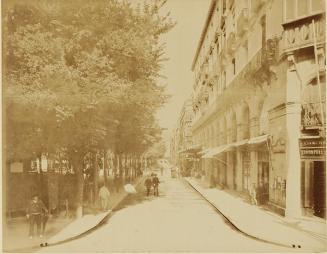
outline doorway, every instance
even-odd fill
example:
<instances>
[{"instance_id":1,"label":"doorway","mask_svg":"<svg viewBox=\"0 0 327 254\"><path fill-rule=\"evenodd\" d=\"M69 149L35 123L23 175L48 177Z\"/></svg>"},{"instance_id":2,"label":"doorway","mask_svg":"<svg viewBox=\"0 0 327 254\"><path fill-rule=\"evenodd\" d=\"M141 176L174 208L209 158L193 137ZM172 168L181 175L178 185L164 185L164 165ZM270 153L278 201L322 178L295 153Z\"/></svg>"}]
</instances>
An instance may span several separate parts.
<instances>
[{"instance_id":1,"label":"doorway","mask_svg":"<svg viewBox=\"0 0 327 254\"><path fill-rule=\"evenodd\" d=\"M258 197L258 200L260 204L264 204L268 202L269 200L269 155L267 151L260 151L262 152L258 152L258 189L257 193Z\"/></svg>"},{"instance_id":2,"label":"doorway","mask_svg":"<svg viewBox=\"0 0 327 254\"><path fill-rule=\"evenodd\" d=\"M314 164L313 177L313 201L314 215L322 218L326 218L326 165L325 161L314 161L313 166Z\"/></svg>"}]
</instances>

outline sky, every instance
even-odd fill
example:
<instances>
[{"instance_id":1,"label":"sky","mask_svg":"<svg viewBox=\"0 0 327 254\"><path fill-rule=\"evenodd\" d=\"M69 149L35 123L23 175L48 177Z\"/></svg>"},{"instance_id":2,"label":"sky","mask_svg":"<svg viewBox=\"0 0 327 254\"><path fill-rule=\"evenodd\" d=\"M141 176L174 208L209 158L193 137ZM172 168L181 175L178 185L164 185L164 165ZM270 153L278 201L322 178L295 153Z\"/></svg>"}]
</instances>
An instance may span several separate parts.
<instances>
[{"instance_id":1,"label":"sky","mask_svg":"<svg viewBox=\"0 0 327 254\"><path fill-rule=\"evenodd\" d=\"M171 132L176 125L181 110L184 102L191 94L194 80L194 76L191 70L191 66L205 21L209 6L211 0L168 0L164 10L170 11L172 20L177 22L177 24L168 34L164 35L162 39L166 44L166 56L170 59L164 63L164 68L161 73L168 78L163 82L167 84L167 91L171 96L167 104L159 111L157 116L161 127L168 129L165 132L165 140L169 139Z\"/></svg>"}]
</instances>

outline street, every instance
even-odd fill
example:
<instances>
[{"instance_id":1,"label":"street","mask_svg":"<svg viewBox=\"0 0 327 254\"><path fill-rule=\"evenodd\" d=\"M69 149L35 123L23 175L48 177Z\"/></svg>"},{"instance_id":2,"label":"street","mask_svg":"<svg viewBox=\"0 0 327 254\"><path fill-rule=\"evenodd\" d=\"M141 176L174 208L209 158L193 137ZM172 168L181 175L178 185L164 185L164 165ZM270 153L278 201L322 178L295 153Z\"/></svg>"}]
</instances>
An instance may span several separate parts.
<instances>
[{"instance_id":1,"label":"street","mask_svg":"<svg viewBox=\"0 0 327 254\"><path fill-rule=\"evenodd\" d=\"M150 196L146 198L143 188L141 184L138 194L130 196L117 208L107 222L89 234L80 238L63 244L42 248L39 252L136 252L273 252L287 252L292 251L292 249L256 240L249 237L237 231L215 210L197 193L181 179L171 177L167 175L160 178L161 182L159 189L159 197Z\"/></svg>"}]
</instances>

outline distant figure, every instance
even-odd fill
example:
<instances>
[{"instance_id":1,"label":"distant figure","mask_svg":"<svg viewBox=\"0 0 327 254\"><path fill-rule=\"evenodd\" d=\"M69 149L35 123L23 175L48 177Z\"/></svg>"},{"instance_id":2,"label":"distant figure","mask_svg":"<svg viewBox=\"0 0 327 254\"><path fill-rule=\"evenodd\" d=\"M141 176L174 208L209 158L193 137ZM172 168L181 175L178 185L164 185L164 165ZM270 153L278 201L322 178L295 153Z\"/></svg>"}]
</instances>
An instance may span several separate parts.
<instances>
[{"instance_id":1,"label":"distant figure","mask_svg":"<svg viewBox=\"0 0 327 254\"><path fill-rule=\"evenodd\" d=\"M116 173L114 177L114 180L113 180L116 193L120 192L119 191L120 185L120 178L119 174Z\"/></svg>"},{"instance_id":2,"label":"distant figure","mask_svg":"<svg viewBox=\"0 0 327 254\"><path fill-rule=\"evenodd\" d=\"M158 193L159 180L156 174L155 174L152 180L152 182L154 190L154 195L156 196L160 195Z\"/></svg>"},{"instance_id":3,"label":"distant figure","mask_svg":"<svg viewBox=\"0 0 327 254\"><path fill-rule=\"evenodd\" d=\"M257 196L255 184L253 183L250 188L251 204L253 204L257 205L258 203L256 197Z\"/></svg>"},{"instance_id":4,"label":"distant figure","mask_svg":"<svg viewBox=\"0 0 327 254\"><path fill-rule=\"evenodd\" d=\"M48 211L43 202L39 199L38 195L34 195L27 208L26 215L27 219L29 219L29 237L33 239L34 233L34 226L36 223L37 227L37 235L39 235L39 237L43 237L42 233L44 232L40 233L41 225L42 215L48 213ZM46 228L45 227L45 223L42 223L44 226L42 230Z\"/></svg>"},{"instance_id":5,"label":"distant figure","mask_svg":"<svg viewBox=\"0 0 327 254\"><path fill-rule=\"evenodd\" d=\"M149 196L152 184L152 180L150 176L148 176L145 181L145 185L147 193L147 196Z\"/></svg>"},{"instance_id":6,"label":"distant figure","mask_svg":"<svg viewBox=\"0 0 327 254\"><path fill-rule=\"evenodd\" d=\"M107 211L108 207L108 204L110 193L106 186L104 185L106 184L103 184L99 191L99 196L101 204L101 208L103 211Z\"/></svg>"},{"instance_id":7,"label":"distant figure","mask_svg":"<svg viewBox=\"0 0 327 254\"><path fill-rule=\"evenodd\" d=\"M161 174L162 177L163 175L163 167L160 168Z\"/></svg>"}]
</instances>

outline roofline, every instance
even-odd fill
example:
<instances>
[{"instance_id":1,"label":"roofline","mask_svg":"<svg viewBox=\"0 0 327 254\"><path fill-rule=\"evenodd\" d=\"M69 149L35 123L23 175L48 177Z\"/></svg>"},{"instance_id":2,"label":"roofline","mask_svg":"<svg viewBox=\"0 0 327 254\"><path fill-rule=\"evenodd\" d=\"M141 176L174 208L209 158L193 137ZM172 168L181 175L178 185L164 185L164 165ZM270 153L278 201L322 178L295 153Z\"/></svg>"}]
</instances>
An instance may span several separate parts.
<instances>
[{"instance_id":1,"label":"roofline","mask_svg":"<svg viewBox=\"0 0 327 254\"><path fill-rule=\"evenodd\" d=\"M202 30L201 36L198 44L195 56L193 60L191 70L194 71L195 64L198 58L200 50L202 46L205 36L208 27L213 13L216 5L217 0L211 0L210 6L207 15L206 20L204 24L204 26Z\"/></svg>"}]
</instances>

